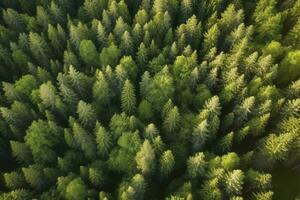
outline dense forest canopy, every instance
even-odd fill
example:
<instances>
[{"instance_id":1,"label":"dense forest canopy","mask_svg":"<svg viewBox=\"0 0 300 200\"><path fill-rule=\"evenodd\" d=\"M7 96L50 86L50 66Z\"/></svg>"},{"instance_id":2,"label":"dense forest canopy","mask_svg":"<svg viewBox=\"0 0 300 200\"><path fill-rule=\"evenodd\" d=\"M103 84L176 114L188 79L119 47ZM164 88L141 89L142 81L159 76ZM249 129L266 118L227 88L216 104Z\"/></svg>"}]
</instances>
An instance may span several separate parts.
<instances>
[{"instance_id":1,"label":"dense forest canopy","mask_svg":"<svg viewBox=\"0 0 300 200\"><path fill-rule=\"evenodd\" d=\"M66 0L0 0L0 9L0 200L83 200L88 199L110 200L114 199L125 200L198 200L271 200L280 197L274 189L273 171L289 171L300 176L300 0ZM300 198L299 178L297 189L283 199Z\"/></svg>"}]
</instances>

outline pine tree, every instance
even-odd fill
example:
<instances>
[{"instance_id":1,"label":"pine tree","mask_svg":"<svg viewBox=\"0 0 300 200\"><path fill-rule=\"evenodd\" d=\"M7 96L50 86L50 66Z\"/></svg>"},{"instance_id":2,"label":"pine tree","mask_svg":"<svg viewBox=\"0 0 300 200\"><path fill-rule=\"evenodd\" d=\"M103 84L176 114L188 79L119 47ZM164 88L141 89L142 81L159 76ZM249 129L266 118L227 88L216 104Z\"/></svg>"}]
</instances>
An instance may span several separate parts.
<instances>
[{"instance_id":1,"label":"pine tree","mask_svg":"<svg viewBox=\"0 0 300 200\"><path fill-rule=\"evenodd\" d=\"M299 60L300 51L298 50L294 51L290 51L284 59L283 59L281 64L278 69L278 74L281 74L281 76L277 78L277 80L278 84L282 85L286 85L290 83L291 81L295 81L299 75L299 66L300 58ZM286 74L289 74L289 76L284 75Z\"/></svg>"},{"instance_id":2,"label":"pine tree","mask_svg":"<svg viewBox=\"0 0 300 200\"><path fill-rule=\"evenodd\" d=\"M154 13L156 14L159 13L164 13L167 9L168 4L167 6L168 1L164 0L155 0L153 4L153 8L152 8Z\"/></svg>"},{"instance_id":3,"label":"pine tree","mask_svg":"<svg viewBox=\"0 0 300 200\"><path fill-rule=\"evenodd\" d=\"M121 42L120 46L121 50L122 51L124 55L128 55L132 54L134 46L133 47L134 43L133 45L133 40L129 32L127 31L125 31L121 38Z\"/></svg>"},{"instance_id":4,"label":"pine tree","mask_svg":"<svg viewBox=\"0 0 300 200\"><path fill-rule=\"evenodd\" d=\"M101 186L103 179L103 173L100 169L94 168L89 168L89 178L91 183L96 186Z\"/></svg>"},{"instance_id":5,"label":"pine tree","mask_svg":"<svg viewBox=\"0 0 300 200\"><path fill-rule=\"evenodd\" d=\"M12 199L16 200L14 199L29 199L33 198L33 197L29 190L21 189L17 189L19 190L13 190L9 192L5 193L3 193L0 195L0 199L1 198L5 200Z\"/></svg>"},{"instance_id":6,"label":"pine tree","mask_svg":"<svg viewBox=\"0 0 300 200\"><path fill-rule=\"evenodd\" d=\"M193 14L193 1L191 0L182 0L181 2L180 9L181 17L181 21L183 22L189 18L191 14L192 12Z\"/></svg>"},{"instance_id":7,"label":"pine tree","mask_svg":"<svg viewBox=\"0 0 300 200\"><path fill-rule=\"evenodd\" d=\"M27 168L22 168L22 171L24 175L25 179L29 184L31 187L37 190L39 190L45 187L46 182L42 173L41 169L38 167L40 166L32 165Z\"/></svg>"},{"instance_id":8,"label":"pine tree","mask_svg":"<svg viewBox=\"0 0 300 200\"><path fill-rule=\"evenodd\" d=\"M151 123L147 125L144 132L144 137L149 140L152 141L157 135L158 137L159 132L155 125L156 124Z\"/></svg>"},{"instance_id":9,"label":"pine tree","mask_svg":"<svg viewBox=\"0 0 300 200\"><path fill-rule=\"evenodd\" d=\"M85 184L81 178L76 178L73 180L67 185L66 190L65 198L69 200L76 200L85 199L87 196L87 189Z\"/></svg>"},{"instance_id":10,"label":"pine tree","mask_svg":"<svg viewBox=\"0 0 300 200\"><path fill-rule=\"evenodd\" d=\"M289 100L284 107L282 113L283 111L283 116L286 117L292 117L292 116L296 117L300 117L300 99L292 99L294 100Z\"/></svg>"},{"instance_id":11,"label":"pine tree","mask_svg":"<svg viewBox=\"0 0 300 200\"><path fill-rule=\"evenodd\" d=\"M77 108L77 113L79 117L80 122L86 127L93 127L95 123L96 115L92 106L92 105L89 104L84 102L85 101L79 101Z\"/></svg>"},{"instance_id":12,"label":"pine tree","mask_svg":"<svg viewBox=\"0 0 300 200\"><path fill-rule=\"evenodd\" d=\"M254 195L254 199L257 200L269 200L273 199L273 197L274 193L271 191L265 191L267 192L263 192L255 193Z\"/></svg>"},{"instance_id":13,"label":"pine tree","mask_svg":"<svg viewBox=\"0 0 300 200\"><path fill-rule=\"evenodd\" d=\"M97 66L98 64L98 53L96 48L94 44L91 40L83 40L80 42L79 51L80 55L84 62L89 65L93 66Z\"/></svg>"},{"instance_id":14,"label":"pine tree","mask_svg":"<svg viewBox=\"0 0 300 200\"><path fill-rule=\"evenodd\" d=\"M209 180L203 184L200 194L203 199L214 200L221 200L222 198L222 193L220 189L218 187L219 182L217 178L214 178Z\"/></svg>"},{"instance_id":15,"label":"pine tree","mask_svg":"<svg viewBox=\"0 0 300 200\"><path fill-rule=\"evenodd\" d=\"M15 11L15 10L9 8L5 10L3 10L3 19L6 24L12 29L17 30L19 32L23 32L25 29L25 24L20 14Z\"/></svg>"},{"instance_id":16,"label":"pine tree","mask_svg":"<svg viewBox=\"0 0 300 200\"><path fill-rule=\"evenodd\" d=\"M55 49L58 55L62 53L63 49L65 48L66 42L66 35L62 27L58 24L56 28L50 24L48 26L48 37L51 42L52 47Z\"/></svg>"},{"instance_id":17,"label":"pine tree","mask_svg":"<svg viewBox=\"0 0 300 200\"><path fill-rule=\"evenodd\" d=\"M197 152L194 156L190 156L187 161L187 171L188 175L192 178L195 178L204 176L206 171L207 163L205 160L205 156L204 153L200 152L198 154Z\"/></svg>"},{"instance_id":18,"label":"pine tree","mask_svg":"<svg viewBox=\"0 0 300 200\"><path fill-rule=\"evenodd\" d=\"M231 170L236 169L238 168L240 164L240 160L239 156L235 153L234 152L230 152L230 153L225 154L227 155L222 156L221 164L224 169Z\"/></svg>"},{"instance_id":19,"label":"pine tree","mask_svg":"<svg viewBox=\"0 0 300 200\"><path fill-rule=\"evenodd\" d=\"M147 184L146 186L146 181L142 174L137 174L133 176L131 180L131 184L135 191L135 197L139 199L143 199L145 194L146 188Z\"/></svg>"},{"instance_id":20,"label":"pine tree","mask_svg":"<svg viewBox=\"0 0 300 200\"><path fill-rule=\"evenodd\" d=\"M180 115L177 107L176 106L170 110L167 114L165 118L163 123L163 127L165 131L171 133L175 131L178 127L180 122Z\"/></svg>"},{"instance_id":21,"label":"pine tree","mask_svg":"<svg viewBox=\"0 0 300 200\"><path fill-rule=\"evenodd\" d=\"M12 141L11 139L10 143L12 151L12 154L16 159L19 163L30 164L32 161L32 156L31 151L28 146L24 143L23 143L16 141Z\"/></svg>"},{"instance_id":22,"label":"pine tree","mask_svg":"<svg viewBox=\"0 0 300 200\"><path fill-rule=\"evenodd\" d=\"M73 130L74 138L82 151L84 152L86 158L91 160L95 158L96 150L96 143L92 135L88 134L79 124L75 123L74 122L72 129Z\"/></svg>"},{"instance_id":23,"label":"pine tree","mask_svg":"<svg viewBox=\"0 0 300 200\"><path fill-rule=\"evenodd\" d=\"M96 141L97 145L98 153L103 156L108 154L109 151L112 145L112 139L110 133L107 132L104 127L100 126L97 131L96 134Z\"/></svg>"},{"instance_id":24,"label":"pine tree","mask_svg":"<svg viewBox=\"0 0 300 200\"><path fill-rule=\"evenodd\" d=\"M240 103L242 104L238 106L237 107L235 110L235 115L238 116L239 116L236 122L239 123L244 121L247 120L248 117L251 113L255 104L255 97L251 96L252 97L248 97L242 101L244 102Z\"/></svg>"},{"instance_id":25,"label":"pine tree","mask_svg":"<svg viewBox=\"0 0 300 200\"><path fill-rule=\"evenodd\" d=\"M100 18L101 16L102 10L104 9L106 5L106 1L104 0L99 0L101 1L95 0L85 0L83 5L84 7L84 9L87 14L91 19L96 18Z\"/></svg>"},{"instance_id":26,"label":"pine tree","mask_svg":"<svg viewBox=\"0 0 300 200\"><path fill-rule=\"evenodd\" d=\"M113 31L114 35L119 39L117 40L121 40L122 35L126 32L124 31L129 31L129 27L128 24L125 23L122 17L119 17L116 22L116 24Z\"/></svg>"},{"instance_id":27,"label":"pine tree","mask_svg":"<svg viewBox=\"0 0 300 200\"><path fill-rule=\"evenodd\" d=\"M26 182L25 179L21 173L17 172L12 172L10 173L4 173L3 175L5 184L7 188L11 189L15 189L22 188L26 186Z\"/></svg>"},{"instance_id":28,"label":"pine tree","mask_svg":"<svg viewBox=\"0 0 300 200\"><path fill-rule=\"evenodd\" d=\"M152 104L155 110L160 110L168 99L172 99L174 91L173 79L169 72L168 68L164 67L161 71L154 76L153 79L149 85L149 89L146 95L146 99Z\"/></svg>"},{"instance_id":29,"label":"pine tree","mask_svg":"<svg viewBox=\"0 0 300 200\"><path fill-rule=\"evenodd\" d=\"M125 113L130 114L134 112L136 107L136 103L135 90L133 86L129 80L126 80L123 87L122 92L121 103L122 101L122 108Z\"/></svg>"},{"instance_id":30,"label":"pine tree","mask_svg":"<svg viewBox=\"0 0 300 200\"><path fill-rule=\"evenodd\" d=\"M218 43L218 40L220 33L219 29L217 24L214 24L204 35L204 42L203 47L205 52L208 52L211 48L216 47L217 47Z\"/></svg>"},{"instance_id":31,"label":"pine tree","mask_svg":"<svg viewBox=\"0 0 300 200\"><path fill-rule=\"evenodd\" d=\"M52 20L53 21L58 24L65 24L66 20L66 14L63 9L63 8L56 4L55 2L51 1L51 4L49 10L50 16Z\"/></svg>"},{"instance_id":32,"label":"pine tree","mask_svg":"<svg viewBox=\"0 0 300 200\"><path fill-rule=\"evenodd\" d=\"M227 194L232 195L238 195L242 193L242 189L244 181L245 176L241 170L237 169L238 170L234 170L226 175L224 181L225 191L226 189Z\"/></svg>"},{"instance_id":33,"label":"pine tree","mask_svg":"<svg viewBox=\"0 0 300 200\"><path fill-rule=\"evenodd\" d=\"M146 100L142 100L139 105L138 108L138 113L139 119L143 120L144 121L151 121L152 118L153 120L154 114L154 113L151 103L150 103Z\"/></svg>"},{"instance_id":34,"label":"pine tree","mask_svg":"<svg viewBox=\"0 0 300 200\"><path fill-rule=\"evenodd\" d=\"M119 16L121 16L126 22L130 22L131 19L129 18L131 18L128 7L125 1L123 0L122 0L118 3L117 8L118 6L118 12Z\"/></svg>"},{"instance_id":35,"label":"pine tree","mask_svg":"<svg viewBox=\"0 0 300 200\"><path fill-rule=\"evenodd\" d=\"M202 148L203 148L206 142L206 141L209 137L209 126L207 122L207 120L204 120L195 127L194 128L192 135L193 135L192 139L193 147L193 151L196 152Z\"/></svg>"},{"instance_id":36,"label":"pine tree","mask_svg":"<svg viewBox=\"0 0 300 200\"><path fill-rule=\"evenodd\" d=\"M102 66L106 66L109 65L113 67L117 65L119 61L121 54L120 49L113 43L111 43L109 47L103 48L100 54L100 64L101 62Z\"/></svg>"},{"instance_id":37,"label":"pine tree","mask_svg":"<svg viewBox=\"0 0 300 200\"><path fill-rule=\"evenodd\" d=\"M257 172L259 171L255 171L251 169L247 171L245 181L246 182L249 184L251 189L265 190L266 191L271 188L271 181L272 177L271 174L263 173Z\"/></svg>"},{"instance_id":38,"label":"pine tree","mask_svg":"<svg viewBox=\"0 0 300 200\"><path fill-rule=\"evenodd\" d=\"M48 27L48 23L49 25L51 21L50 16L45 8L41 6L37 6L36 11L36 21L37 25L41 26L44 31L46 31Z\"/></svg>"},{"instance_id":39,"label":"pine tree","mask_svg":"<svg viewBox=\"0 0 300 200\"><path fill-rule=\"evenodd\" d=\"M97 38L99 42L100 46L101 47L105 47L107 44L107 35L106 30L102 23L99 20L97 27Z\"/></svg>"},{"instance_id":40,"label":"pine tree","mask_svg":"<svg viewBox=\"0 0 300 200\"><path fill-rule=\"evenodd\" d=\"M30 49L35 59L42 65L48 66L49 62L49 56L50 50L44 38L36 33L29 32L29 41Z\"/></svg>"},{"instance_id":41,"label":"pine tree","mask_svg":"<svg viewBox=\"0 0 300 200\"><path fill-rule=\"evenodd\" d=\"M218 144L218 148L219 152L225 153L226 152L230 151L232 147L233 143L233 140L234 134L235 133L231 132L229 133L223 137L221 139Z\"/></svg>"},{"instance_id":42,"label":"pine tree","mask_svg":"<svg viewBox=\"0 0 300 200\"><path fill-rule=\"evenodd\" d=\"M70 40L75 47L78 48L79 48L80 42L83 40L88 40L90 37L90 33L88 28L87 25L80 22L79 22L77 26L73 24L71 24L69 30Z\"/></svg>"},{"instance_id":43,"label":"pine tree","mask_svg":"<svg viewBox=\"0 0 300 200\"><path fill-rule=\"evenodd\" d=\"M98 71L98 74L96 71L96 80L93 86L93 101L95 102L95 106L100 109L97 109L100 113L103 112L103 108L110 104L112 93L109 83L104 75L102 71Z\"/></svg>"},{"instance_id":44,"label":"pine tree","mask_svg":"<svg viewBox=\"0 0 300 200\"><path fill-rule=\"evenodd\" d=\"M155 156L154 151L149 141L147 140L145 140L139 151L136 155L135 159L137 164L137 167L140 171L141 169L142 174L148 175L154 172L155 166Z\"/></svg>"},{"instance_id":45,"label":"pine tree","mask_svg":"<svg viewBox=\"0 0 300 200\"><path fill-rule=\"evenodd\" d=\"M166 152L165 150L161 156L160 161L160 172L163 177L168 176L172 171L174 167L175 161L173 154L171 150L167 150Z\"/></svg>"},{"instance_id":46,"label":"pine tree","mask_svg":"<svg viewBox=\"0 0 300 200\"><path fill-rule=\"evenodd\" d=\"M299 18L296 23L293 27L288 33L285 38L286 41L290 44L296 48L300 47L300 38L298 34L297 33L299 32L300 28L300 18Z\"/></svg>"},{"instance_id":47,"label":"pine tree","mask_svg":"<svg viewBox=\"0 0 300 200\"><path fill-rule=\"evenodd\" d=\"M56 156L55 147L57 147L61 142L61 140L62 130L54 124L54 122L47 122L40 120L36 121L33 121L30 127L27 129L25 138L25 142L31 150L35 162L38 163L44 164L45 163L50 163L56 160Z\"/></svg>"},{"instance_id":48,"label":"pine tree","mask_svg":"<svg viewBox=\"0 0 300 200\"><path fill-rule=\"evenodd\" d=\"M134 19L135 23L141 25L141 26L145 25L148 21L149 20L149 16L146 10L145 9L141 9L139 10L138 10L136 14Z\"/></svg>"},{"instance_id":49,"label":"pine tree","mask_svg":"<svg viewBox=\"0 0 300 200\"><path fill-rule=\"evenodd\" d=\"M276 14L276 1L269 1L261 0L257 3L253 16L255 22L257 33L259 33L258 38L258 39L262 40L269 41L272 39L278 39L282 36L280 34L282 26L281 22L283 19L282 13L278 12Z\"/></svg>"},{"instance_id":50,"label":"pine tree","mask_svg":"<svg viewBox=\"0 0 300 200\"><path fill-rule=\"evenodd\" d=\"M221 15L221 20L220 18L218 22L219 28L223 34L226 34L230 32L240 24L241 24L244 19L244 15L243 10L236 10L235 6L232 4L231 3Z\"/></svg>"},{"instance_id":51,"label":"pine tree","mask_svg":"<svg viewBox=\"0 0 300 200\"><path fill-rule=\"evenodd\" d=\"M55 107L57 91L54 85L49 81L48 82L41 85L40 86L39 91L39 95L42 100L42 102L46 107L50 107L51 108Z\"/></svg>"}]
</instances>

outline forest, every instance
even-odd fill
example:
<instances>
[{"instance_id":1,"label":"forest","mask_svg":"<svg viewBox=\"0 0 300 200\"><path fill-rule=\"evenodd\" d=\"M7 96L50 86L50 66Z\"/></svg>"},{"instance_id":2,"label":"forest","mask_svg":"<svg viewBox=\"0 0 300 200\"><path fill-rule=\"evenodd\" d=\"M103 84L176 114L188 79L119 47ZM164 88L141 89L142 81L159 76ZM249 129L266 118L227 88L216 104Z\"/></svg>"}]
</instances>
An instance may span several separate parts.
<instances>
[{"instance_id":1,"label":"forest","mask_svg":"<svg viewBox=\"0 0 300 200\"><path fill-rule=\"evenodd\" d=\"M0 0L0 200L253 200L300 200L300 0L74 0Z\"/></svg>"}]
</instances>

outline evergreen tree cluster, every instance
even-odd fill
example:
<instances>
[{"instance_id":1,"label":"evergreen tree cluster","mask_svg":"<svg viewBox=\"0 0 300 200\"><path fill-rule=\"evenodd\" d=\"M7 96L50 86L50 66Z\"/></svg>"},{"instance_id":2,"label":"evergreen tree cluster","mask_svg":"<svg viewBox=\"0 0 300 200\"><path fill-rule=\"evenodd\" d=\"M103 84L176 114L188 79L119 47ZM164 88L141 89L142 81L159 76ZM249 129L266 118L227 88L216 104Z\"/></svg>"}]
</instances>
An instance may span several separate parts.
<instances>
[{"instance_id":1,"label":"evergreen tree cluster","mask_svg":"<svg viewBox=\"0 0 300 200\"><path fill-rule=\"evenodd\" d=\"M298 168L300 160L300 0L255 0L251 1L233 0L0 0L0 7L0 187L0 200L83 200L88 199L110 200L114 199L125 200L159 199L172 200L249 200L271 200L274 196L272 185L272 169L282 166L288 169Z\"/></svg>"}]
</instances>

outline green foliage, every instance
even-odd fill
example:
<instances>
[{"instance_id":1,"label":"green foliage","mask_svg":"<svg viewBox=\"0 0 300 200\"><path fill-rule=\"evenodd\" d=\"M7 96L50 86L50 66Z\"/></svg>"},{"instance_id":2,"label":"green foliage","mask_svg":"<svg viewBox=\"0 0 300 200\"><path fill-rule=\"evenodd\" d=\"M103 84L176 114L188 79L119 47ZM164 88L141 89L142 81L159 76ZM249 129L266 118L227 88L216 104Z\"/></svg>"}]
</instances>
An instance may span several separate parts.
<instances>
[{"instance_id":1,"label":"green foliage","mask_svg":"<svg viewBox=\"0 0 300 200\"><path fill-rule=\"evenodd\" d=\"M169 72L168 68L164 67L159 73L157 73L146 87L147 92L148 91L146 95L146 99L153 105L154 109L159 110L163 107L164 103L169 99L172 99L174 92L173 79Z\"/></svg>"},{"instance_id":2,"label":"green foliage","mask_svg":"<svg viewBox=\"0 0 300 200\"><path fill-rule=\"evenodd\" d=\"M30 186L35 189L38 190L43 189L41 188L45 187L46 181L47 180L45 180L40 167L38 166L32 165L26 168L22 168L22 171L24 175L25 179Z\"/></svg>"},{"instance_id":3,"label":"green foliage","mask_svg":"<svg viewBox=\"0 0 300 200\"><path fill-rule=\"evenodd\" d=\"M171 150L166 150L168 151L164 151L160 159L160 172L163 177L168 176L172 171L174 167L175 161L174 157Z\"/></svg>"},{"instance_id":4,"label":"green foliage","mask_svg":"<svg viewBox=\"0 0 300 200\"><path fill-rule=\"evenodd\" d=\"M129 80L126 80L123 87L122 92L121 98L122 106L122 110L128 114L132 114L135 110L136 106L136 102L135 91L133 86L130 82Z\"/></svg>"},{"instance_id":5,"label":"green foliage","mask_svg":"<svg viewBox=\"0 0 300 200\"><path fill-rule=\"evenodd\" d=\"M300 71L299 68L300 58L299 60L300 55L300 51L299 51L295 50L297 51L292 51L288 53L286 57L283 59L279 68L278 71L279 74L282 74L282 76L279 76L277 82L278 80L278 84L282 85L286 85L290 83L292 81L294 81L300 76L299 71Z\"/></svg>"},{"instance_id":6,"label":"green foliage","mask_svg":"<svg viewBox=\"0 0 300 200\"><path fill-rule=\"evenodd\" d=\"M163 127L165 131L170 133L174 132L179 125L180 119L180 115L177 107L176 106L170 110L166 115L163 123Z\"/></svg>"},{"instance_id":7,"label":"green foliage","mask_svg":"<svg viewBox=\"0 0 300 200\"><path fill-rule=\"evenodd\" d=\"M110 133L107 132L104 127L100 126L97 131L96 134L96 140L98 152L101 155L107 155L109 151L111 146L112 146L112 139Z\"/></svg>"},{"instance_id":8,"label":"green foliage","mask_svg":"<svg viewBox=\"0 0 300 200\"><path fill-rule=\"evenodd\" d=\"M201 153L197 153L193 156L189 157L189 159L187 161L187 170L188 174L191 178L195 178L200 177L205 175L206 168L207 166L207 162L205 161L205 157L204 153L200 152Z\"/></svg>"},{"instance_id":9,"label":"green foliage","mask_svg":"<svg viewBox=\"0 0 300 200\"><path fill-rule=\"evenodd\" d=\"M11 148L12 150L12 154L17 160L17 161L21 163L28 164L32 162L32 156L31 151L28 146L24 143L23 143L16 141L10 141Z\"/></svg>"},{"instance_id":10,"label":"green foliage","mask_svg":"<svg viewBox=\"0 0 300 200\"><path fill-rule=\"evenodd\" d=\"M83 40L80 42L79 51L80 55L84 62L89 65L93 66L97 66L98 64L98 53L96 48L94 44L91 40Z\"/></svg>"},{"instance_id":11,"label":"green foliage","mask_svg":"<svg viewBox=\"0 0 300 200\"><path fill-rule=\"evenodd\" d=\"M155 166L155 156L154 151L151 145L148 140L145 140L141 147L139 153L138 151L135 158L137 165L137 167L140 171L141 169L142 174L146 174L145 175L153 173Z\"/></svg>"},{"instance_id":12,"label":"green foliage","mask_svg":"<svg viewBox=\"0 0 300 200\"><path fill-rule=\"evenodd\" d=\"M96 143L94 137L93 137L77 123L75 122L72 127L74 138L76 142L80 147L80 149L84 152L85 156L89 159L91 159L95 158L96 154Z\"/></svg>"},{"instance_id":13,"label":"green foliage","mask_svg":"<svg viewBox=\"0 0 300 200\"><path fill-rule=\"evenodd\" d=\"M238 155L236 153L232 152L229 153L223 156L222 157L221 165L222 165L224 169L231 170L236 169L238 168L240 163L240 159Z\"/></svg>"},{"instance_id":14,"label":"green foliage","mask_svg":"<svg viewBox=\"0 0 300 200\"><path fill-rule=\"evenodd\" d=\"M12 172L10 173L6 173L3 175L4 177L5 184L7 188L12 189L16 189L24 187L26 185L25 180L25 179L22 174L21 174L17 172Z\"/></svg>"},{"instance_id":15,"label":"green foliage","mask_svg":"<svg viewBox=\"0 0 300 200\"><path fill-rule=\"evenodd\" d=\"M69 183L66 188L66 193L65 195L66 199L73 200L85 199L87 196L87 190L86 186L82 180L81 178L76 178Z\"/></svg>"},{"instance_id":16,"label":"green foliage","mask_svg":"<svg viewBox=\"0 0 300 200\"><path fill-rule=\"evenodd\" d=\"M226 175L225 177L224 184L226 192L230 195L237 195L241 194L241 192L244 181L245 176L241 170L237 169L238 170L234 170Z\"/></svg>"},{"instance_id":17,"label":"green foliage","mask_svg":"<svg viewBox=\"0 0 300 200\"><path fill-rule=\"evenodd\" d=\"M109 65L111 66L115 66L117 65L121 55L120 49L113 43L111 43L109 47L103 48L100 54L100 62L102 65L103 66Z\"/></svg>"},{"instance_id":18,"label":"green foliage","mask_svg":"<svg viewBox=\"0 0 300 200\"><path fill-rule=\"evenodd\" d=\"M200 1L196 0L81 0L74 1L62 0L1 0L0 5L1 9L0 26L0 78L2 82L0 90L0 200L49 199L98 199L102 200L117 199L131 200L154 199L255 200L278 198L284 189L280 185L288 185L283 181L279 184L271 175L283 176L299 167L300 157L300 67L300 36L300 0L261 0L253 1L225 0ZM298 192L288 187L291 200Z\"/></svg>"},{"instance_id":19,"label":"green foliage","mask_svg":"<svg viewBox=\"0 0 300 200\"><path fill-rule=\"evenodd\" d=\"M35 162L40 163L53 163L56 159L57 153L55 152L55 148L59 146L61 143L61 136L62 132L61 128L57 126L54 122L49 121L48 123L44 121L40 120L33 122L26 132L25 141L26 145L31 149L33 157Z\"/></svg>"},{"instance_id":20,"label":"green foliage","mask_svg":"<svg viewBox=\"0 0 300 200\"><path fill-rule=\"evenodd\" d=\"M95 124L95 121L96 115L92 106L93 105L88 104L83 101L79 101L77 108L77 111L78 117L80 121L84 126L91 127Z\"/></svg>"}]
</instances>

